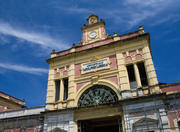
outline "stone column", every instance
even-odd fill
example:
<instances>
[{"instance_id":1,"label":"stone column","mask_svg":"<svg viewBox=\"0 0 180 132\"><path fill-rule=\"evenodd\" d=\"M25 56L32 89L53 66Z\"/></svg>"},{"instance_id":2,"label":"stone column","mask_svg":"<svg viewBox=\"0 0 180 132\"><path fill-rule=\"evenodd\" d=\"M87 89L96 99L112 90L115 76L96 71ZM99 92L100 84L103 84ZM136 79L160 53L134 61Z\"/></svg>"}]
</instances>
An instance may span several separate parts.
<instances>
[{"instance_id":1,"label":"stone column","mask_svg":"<svg viewBox=\"0 0 180 132\"><path fill-rule=\"evenodd\" d=\"M137 64L134 64L134 69L136 81L137 83L137 87L142 87L140 76L138 66L137 68Z\"/></svg>"},{"instance_id":2,"label":"stone column","mask_svg":"<svg viewBox=\"0 0 180 132\"><path fill-rule=\"evenodd\" d=\"M64 91L64 83L62 78L60 81L60 101L63 101Z\"/></svg>"}]
</instances>

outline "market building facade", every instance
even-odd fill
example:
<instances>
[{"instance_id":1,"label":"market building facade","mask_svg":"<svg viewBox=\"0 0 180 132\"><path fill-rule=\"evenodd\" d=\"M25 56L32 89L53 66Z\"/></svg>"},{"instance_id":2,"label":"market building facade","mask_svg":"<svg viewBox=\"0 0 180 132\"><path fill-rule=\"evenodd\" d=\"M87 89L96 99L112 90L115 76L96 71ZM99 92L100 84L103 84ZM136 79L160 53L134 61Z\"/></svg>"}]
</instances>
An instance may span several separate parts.
<instances>
[{"instance_id":1,"label":"market building facade","mask_svg":"<svg viewBox=\"0 0 180 132\"><path fill-rule=\"evenodd\" d=\"M124 131L128 132L135 131L169 131L170 125L164 103L164 96L167 96L162 91L158 82L152 59L151 53L149 33L145 33L141 25L137 31L122 35L118 35L115 33L111 36L106 33L105 27L105 23L102 19L98 20L98 16L92 14L87 20L89 25L85 25L81 28L82 32L82 41L68 50L57 52L53 51L50 59L46 60L49 64L49 73L47 93L46 106L49 111L70 110L74 116L74 132L92 132L103 131L107 132L112 131Z\"/></svg>"},{"instance_id":2,"label":"market building facade","mask_svg":"<svg viewBox=\"0 0 180 132\"><path fill-rule=\"evenodd\" d=\"M136 31L121 35L118 35L115 31L113 35L108 35L106 32L104 20L100 19L95 15L93 14L87 18L88 24L82 27L82 41L77 44L73 44L71 48L63 51L57 52L54 49L51 54L51 58L47 59L49 66L48 85L47 90L46 105L39 112L35 112L37 109L32 113L33 117L37 117L35 126L38 126L38 130L46 132L98 132L102 131L107 132L158 132L162 131L167 132L175 132L179 131L180 125L180 115L179 113L180 105L179 101L180 83L168 84L162 84L158 82L151 54L150 41L149 33L145 33L142 26ZM7 120L7 118L0 119L0 121ZM8 130L2 127L1 130ZM18 117L8 117L13 119ZM25 118L30 115L24 115ZM24 128L21 130L29 130ZM26 118L28 123L29 118Z\"/></svg>"}]
</instances>

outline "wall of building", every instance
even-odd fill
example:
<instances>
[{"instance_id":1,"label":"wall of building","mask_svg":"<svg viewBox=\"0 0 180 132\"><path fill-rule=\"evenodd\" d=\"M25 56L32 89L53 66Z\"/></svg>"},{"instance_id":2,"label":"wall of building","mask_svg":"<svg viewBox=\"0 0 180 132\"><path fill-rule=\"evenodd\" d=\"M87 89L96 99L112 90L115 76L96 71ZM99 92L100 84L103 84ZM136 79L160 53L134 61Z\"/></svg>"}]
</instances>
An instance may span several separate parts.
<instances>
[{"instance_id":1,"label":"wall of building","mask_svg":"<svg viewBox=\"0 0 180 132\"><path fill-rule=\"evenodd\" d=\"M81 43L69 49L59 52L53 51L50 59L46 60L49 64L48 86L47 90L46 107L29 108L0 113L0 129L6 132L27 130L29 132L37 132L41 131L48 132L55 132L59 131L64 132L77 132L80 127L78 125L79 121L101 119L112 117L119 117L117 120L123 132L148 131L161 132L178 131L180 122L179 113L180 108L179 103L173 103L179 101L180 97L174 96L179 93L180 89L179 85L171 85L159 86L152 59L150 47L149 34L144 32L142 25L138 31L122 35L118 35L116 33L112 36L106 34L103 20L97 22L99 17L92 15L94 21L90 21L90 17L88 18L89 24L82 27L83 35ZM140 62L143 64L147 78L147 85L142 85L142 79L138 65ZM82 95L89 96L90 101L95 101L87 105L79 105ZM130 73L134 75L134 81L130 81L130 77L129 73L128 66L132 66L133 72ZM109 96L100 100L104 103L99 103L98 98L105 97L99 94L95 94L103 92ZM10 107L5 107L0 99L0 110L9 109ZM97 33L95 37L90 37L92 31ZM66 88L64 79L68 79L68 87ZM87 94L87 90L95 89L94 91L90 91L93 95ZM68 88L68 98L65 98L65 92ZM107 99L112 96L113 102L108 102ZM85 101L89 103L88 101L82 99L82 102ZM131 87L134 82L135 87ZM96 90L101 86L102 86L100 90ZM12 104L9 101L8 104Z\"/></svg>"},{"instance_id":2,"label":"wall of building","mask_svg":"<svg viewBox=\"0 0 180 132\"><path fill-rule=\"evenodd\" d=\"M25 101L23 101L14 97L11 96L7 94L0 91L0 112L13 110L17 109L21 109L21 108L25 107Z\"/></svg>"},{"instance_id":3,"label":"wall of building","mask_svg":"<svg viewBox=\"0 0 180 132\"><path fill-rule=\"evenodd\" d=\"M68 55L61 57L56 58L52 63L50 63L48 84L46 104L48 104L48 108L51 110L55 109L59 109L73 107L77 106L78 97L82 94L82 91L95 84L102 84L107 85L115 91L119 98L119 100L129 98L140 96L147 95L160 92L159 87L154 85L157 85L158 83L149 47L149 36L145 35L140 38L135 38L131 40L122 42L118 41L115 43L89 50L87 48L86 52L81 52ZM143 89L139 78L137 76L137 82L139 82L138 86L140 89L131 90L127 71L126 66L130 64L136 65L139 62L144 62L147 74L148 85L152 87L144 87ZM60 100L55 103L55 80L64 78L68 77L69 79L68 95L68 99L65 101L62 100L63 90L61 91ZM95 70L90 72L82 73L82 65L102 60L103 59L107 59L109 63L107 68ZM139 72L137 68L134 70L139 77Z\"/></svg>"},{"instance_id":4,"label":"wall of building","mask_svg":"<svg viewBox=\"0 0 180 132\"><path fill-rule=\"evenodd\" d=\"M164 131L168 131L171 129L166 130L166 128L170 128L169 125L169 123L165 109L165 108L164 104L162 100L154 100L156 101L151 101L134 104L124 105L123 107L125 124L126 132L139 131L153 131L158 132L162 130Z\"/></svg>"},{"instance_id":5,"label":"wall of building","mask_svg":"<svg viewBox=\"0 0 180 132\"><path fill-rule=\"evenodd\" d=\"M10 132L21 132L22 130L26 130L26 132L38 132L42 131L43 121L43 117L41 116L41 112L42 112L46 109L43 107L36 107L32 108L27 108L16 110L8 111L4 112L0 112L0 129L1 131Z\"/></svg>"},{"instance_id":6,"label":"wall of building","mask_svg":"<svg viewBox=\"0 0 180 132\"><path fill-rule=\"evenodd\" d=\"M73 129L74 125L73 112L56 112L52 113L53 112L45 114L44 121L44 132L55 132L59 131L66 132L72 132L74 131L74 127Z\"/></svg>"}]
</instances>

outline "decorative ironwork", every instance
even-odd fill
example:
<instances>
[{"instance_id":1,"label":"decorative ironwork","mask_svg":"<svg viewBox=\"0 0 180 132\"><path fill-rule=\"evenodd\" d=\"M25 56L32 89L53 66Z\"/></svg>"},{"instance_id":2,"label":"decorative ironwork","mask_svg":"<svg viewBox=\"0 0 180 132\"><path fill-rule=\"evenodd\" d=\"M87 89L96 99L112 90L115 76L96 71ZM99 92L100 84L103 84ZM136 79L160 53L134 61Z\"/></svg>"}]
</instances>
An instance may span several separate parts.
<instances>
[{"instance_id":1,"label":"decorative ironwork","mask_svg":"<svg viewBox=\"0 0 180 132\"><path fill-rule=\"evenodd\" d=\"M106 86L102 85L95 85L85 91L81 96L79 99L78 104L79 107L84 106L88 106L101 104L112 103L117 101L118 99L118 98L115 92L110 88Z\"/></svg>"}]
</instances>

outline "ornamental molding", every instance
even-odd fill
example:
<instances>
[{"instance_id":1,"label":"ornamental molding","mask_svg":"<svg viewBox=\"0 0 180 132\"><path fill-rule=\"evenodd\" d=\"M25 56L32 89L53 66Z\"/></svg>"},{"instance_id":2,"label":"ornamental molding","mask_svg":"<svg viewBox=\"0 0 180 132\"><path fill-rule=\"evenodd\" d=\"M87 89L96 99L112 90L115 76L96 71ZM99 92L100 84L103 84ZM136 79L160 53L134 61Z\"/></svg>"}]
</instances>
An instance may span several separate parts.
<instances>
[{"instance_id":1,"label":"ornamental molding","mask_svg":"<svg viewBox=\"0 0 180 132\"><path fill-rule=\"evenodd\" d=\"M93 84L97 84L99 79L99 76L97 74L96 76L92 76L91 79L91 83Z\"/></svg>"}]
</instances>

